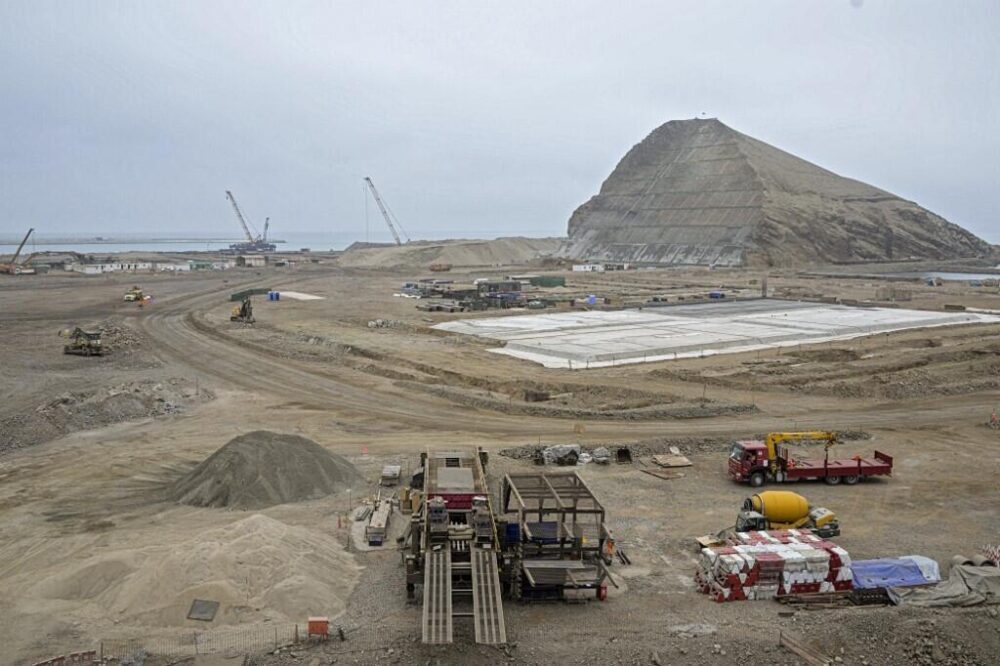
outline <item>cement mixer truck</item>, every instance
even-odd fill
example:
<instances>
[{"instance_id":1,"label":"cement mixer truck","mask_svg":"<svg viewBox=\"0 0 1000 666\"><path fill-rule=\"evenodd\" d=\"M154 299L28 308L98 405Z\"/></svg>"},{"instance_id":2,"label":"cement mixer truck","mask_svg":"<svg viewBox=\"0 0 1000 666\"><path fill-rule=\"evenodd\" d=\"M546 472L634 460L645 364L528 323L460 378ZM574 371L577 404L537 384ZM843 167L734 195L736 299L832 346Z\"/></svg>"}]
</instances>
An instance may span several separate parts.
<instances>
[{"instance_id":1,"label":"cement mixer truck","mask_svg":"<svg viewBox=\"0 0 1000 666\"><path fill-rule=\"evenodd\" d=\"M737 516L736 531L783 529L807 529L824 538L838 536L840 532L839 522L834 512L822 507L812 507L806 499L796 493L788 491L764 491L747 498L744 502L742 511Z\"/></svg>"},{"instance_id":2,"label":"cement mixer truck","mask_svg":"<svg viewBox=\"0 0 1000 666\"><path fill-rule=\"evenodd\" d=\"M828 538L840 535L839 521L833 512L823 507L812 507L807 499L796 493L788 491L764 491L746 499L733 527L727 528L716 534L696 538L699 548L724 544L728 536L734 532L760 531L786 529L810 530L819 537Z\"/></svg>"}]
</instances>

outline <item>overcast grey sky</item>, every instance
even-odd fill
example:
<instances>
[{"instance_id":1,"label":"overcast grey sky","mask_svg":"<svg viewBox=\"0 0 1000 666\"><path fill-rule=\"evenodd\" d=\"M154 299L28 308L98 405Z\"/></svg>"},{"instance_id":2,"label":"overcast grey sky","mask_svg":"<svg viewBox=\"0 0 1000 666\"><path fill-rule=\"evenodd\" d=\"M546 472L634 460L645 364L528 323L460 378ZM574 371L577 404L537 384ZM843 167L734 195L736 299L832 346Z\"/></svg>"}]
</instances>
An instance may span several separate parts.
<instances>
[{"instance_id":1,"label":"overcast grey sky","mask_svg":"<svg viewBox=\"0 0 1000 666\"><path fill-rule=\"evenodd\" d=\"M1000 243L1000 39L1000 2L839 0L640 2L303 2L152 2L0 0L0 236L19 236L28 225L44 233L236 233L224 191L231 188L254 221L269 215L277 231L328 231L363 236L365 209L361 177L370 174L413 238L498 235L562 235L571 211L593 194L626 150L663 122L707 113L743 132L836 171L907 197L996 243ZM374 239L388 238L379 221Z\"/></svg>"}]
</instances>

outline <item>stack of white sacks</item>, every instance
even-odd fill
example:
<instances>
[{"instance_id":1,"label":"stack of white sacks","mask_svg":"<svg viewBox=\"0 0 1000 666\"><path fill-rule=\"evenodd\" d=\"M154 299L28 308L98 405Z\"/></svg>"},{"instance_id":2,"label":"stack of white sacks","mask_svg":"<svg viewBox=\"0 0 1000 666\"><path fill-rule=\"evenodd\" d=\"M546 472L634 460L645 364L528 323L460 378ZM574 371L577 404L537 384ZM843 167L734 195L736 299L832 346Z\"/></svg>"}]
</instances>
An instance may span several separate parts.
<instances>
[{"instance_id":1,"label":"stack of white sacks","mask_svg":"<svg viewBox=\"0 0 1000 666\"><path fill-rule=\"evenodd\" d=\"M736 533L729 538L727 545L703 548L699 556L695 580L700 590L719 601L772 599L783 595L835 591L852 589L851 561L848 551L805 530L775 530Z\"/></svg>"}]
</instances>

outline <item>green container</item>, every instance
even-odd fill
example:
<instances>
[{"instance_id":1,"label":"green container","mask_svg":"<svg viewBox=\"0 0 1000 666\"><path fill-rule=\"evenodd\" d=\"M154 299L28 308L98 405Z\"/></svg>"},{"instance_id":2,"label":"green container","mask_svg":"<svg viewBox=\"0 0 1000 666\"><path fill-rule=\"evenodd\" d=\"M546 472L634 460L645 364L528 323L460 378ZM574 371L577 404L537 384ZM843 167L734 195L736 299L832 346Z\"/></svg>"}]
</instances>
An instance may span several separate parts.
<instances>
[{"instance_id":1,"label":"green container","mask_svg":"<svg viewBox=\"0 0 1000 666\"><path fill-rule=\"evenodd\" d=\"M231 301L236 302L242 302L246 297L254 295L263 295L273 290L270 288L253 288L231 294Z\"/></svg>"},{"instance_id":2,"label":"green container","mask_svg":"<svg viewBox=\"0 0 1000 666\"><path fill-rule=\"evenodd\" d=\"M529 281L531 285L536 286L549 288L556 287L564 287L566 282L565 277L559 276L537 276L531 278Z\"/></svg>"}]
</instances>

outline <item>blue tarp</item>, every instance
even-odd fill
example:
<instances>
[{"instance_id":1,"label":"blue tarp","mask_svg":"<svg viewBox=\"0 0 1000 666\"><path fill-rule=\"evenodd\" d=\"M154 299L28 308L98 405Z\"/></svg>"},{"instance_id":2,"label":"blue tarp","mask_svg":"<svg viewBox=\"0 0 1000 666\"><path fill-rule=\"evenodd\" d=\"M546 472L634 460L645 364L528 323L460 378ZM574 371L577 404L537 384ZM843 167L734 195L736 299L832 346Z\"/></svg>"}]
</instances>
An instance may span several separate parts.
<instances>
[{"instance_id":1,"label":"blue tarp","mask_svg":"<svg viewBox=\"0 0 1000 666\"><path fill-rule=\"evenodd\" d=\"M940 577L936 570L936 566L930 568L913 557L902 557L900 558L885 558L870 560L856 560L852 562L853 586L857 589L867 589L921 585L938 582Z\"/></svg>"}]
</instances>

